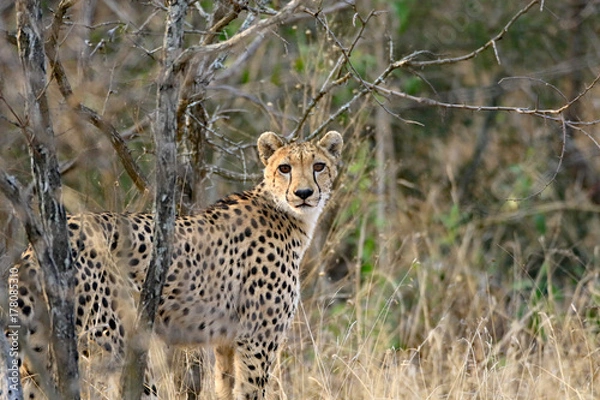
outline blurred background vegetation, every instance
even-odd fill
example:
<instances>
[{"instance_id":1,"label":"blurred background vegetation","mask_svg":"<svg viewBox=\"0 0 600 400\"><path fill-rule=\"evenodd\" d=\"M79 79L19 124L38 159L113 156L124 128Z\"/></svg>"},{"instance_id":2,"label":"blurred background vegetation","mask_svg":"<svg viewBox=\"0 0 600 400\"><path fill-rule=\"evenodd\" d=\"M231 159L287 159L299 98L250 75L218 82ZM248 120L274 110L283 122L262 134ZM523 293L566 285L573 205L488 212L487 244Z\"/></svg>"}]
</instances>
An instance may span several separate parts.
<instances>
[{"instance_id":1,"label":"blurred background vegetation","mask_svg":"<svg viewBox=\"0 0 600 400\"><path fill-rule=\"evenodd\" d=\"M254 143L261 132L271 130L295 140L309 138L328 128L341 131L347 143L338 188L305 262L304 303L275 372L274 397L299 399L412 398L598 398L600 391L600 182L599 147L600 89L594 82L600 71L600 2L579 0L531 2L474 0L454 2L432 0L306 1L277 24L253 33L239 44L221 51L198 52L185 64L180 75L183 86L179 110L179 213L198 210L230 191L249 188L261 178ZM137 212L151 209L154 160L152 126L166 6L156 1L84 0L70 7L59 34L59 56L74 93L66 98L51 79L48 90L63 179L63 200L70 213L107 210ZM22 75L16 48L14 4L7 2L0 5L0 166L26 185L31 181L27 142L18 125L25 123ZM218 46L286 6L286 2L192 1L186 22L186 46ZM110 138L76 111L77 103L89 107L115 128L149 185L145 191L133 182ZM12 263L26 244L8 201L0 197L0 253L3 268ZM50 26L58 1L44 1L44 26ZM480 48L502 32L501 38L476 55L455 60ZM557 110L569 104L562 112L535 113L531 110ZM484 110L466 109L463 105L482 106ZM386 90L372 91L372 83Z\"/></svg>"}]
</instances>

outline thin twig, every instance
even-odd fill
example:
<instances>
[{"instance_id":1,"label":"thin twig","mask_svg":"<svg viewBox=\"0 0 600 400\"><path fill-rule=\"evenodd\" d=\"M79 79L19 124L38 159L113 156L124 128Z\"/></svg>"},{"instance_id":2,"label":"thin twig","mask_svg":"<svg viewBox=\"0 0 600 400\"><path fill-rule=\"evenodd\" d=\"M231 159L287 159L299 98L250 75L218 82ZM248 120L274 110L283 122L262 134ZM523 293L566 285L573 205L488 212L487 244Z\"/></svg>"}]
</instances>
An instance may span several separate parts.
<instances>
[{"instance_id":1,"label":"thin twig","mask_svg":"<svg viewBox=\"0 0 600 400\"><path fill-rule=\"evenodd\" d=\"M232 3L234 7L227 14L208 29L207 33L202 42L202 46L206 46L211 43L215 37L219 34L222 29L226 27L229 23L237 18L242 9L240 5L236 3Z\"/></svg>"},{"instance_id":2,"label":"thin twig","mask_svg":"<svg viewBox=\"0 0 600 400\"><path fill-rule=\"evenodd\" d=\"M229 180L242 182L251 181L258 181L262 178L262 174L256 173L249 174L236 172L227 170L219 167L214 166L209 168L209 172L220 176L225 178Z\"/></svg>"}]
</instances>

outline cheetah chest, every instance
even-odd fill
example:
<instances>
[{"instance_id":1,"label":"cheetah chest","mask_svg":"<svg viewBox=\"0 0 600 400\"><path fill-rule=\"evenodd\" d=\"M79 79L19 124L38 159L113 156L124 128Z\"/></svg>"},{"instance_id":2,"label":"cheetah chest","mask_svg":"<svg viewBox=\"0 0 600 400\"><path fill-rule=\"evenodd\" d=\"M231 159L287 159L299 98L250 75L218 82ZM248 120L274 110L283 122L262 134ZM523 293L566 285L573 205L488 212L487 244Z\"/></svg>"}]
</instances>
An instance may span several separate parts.
<instances>
[{"instance_id":1,"label":"cheetah chest","mask_svg":"<svg viewBox=\"0 0 600 400\"><path fill-rule=\"evenodd\" d=\"M228 342L242 336L269 336L278 335L286 331L296 310L299 296L299 264L306 245L302 239L302 234L293 221L269 208L250 208L257 211L255 217L243 218L239 210L247 208L242 203L208 210L205 215L178 221L173 262L169 270L160 305L156 330L170 344L191 345ZM196 237L195 243L190 244L191 237Z\"/></svg>"}]
</instances>

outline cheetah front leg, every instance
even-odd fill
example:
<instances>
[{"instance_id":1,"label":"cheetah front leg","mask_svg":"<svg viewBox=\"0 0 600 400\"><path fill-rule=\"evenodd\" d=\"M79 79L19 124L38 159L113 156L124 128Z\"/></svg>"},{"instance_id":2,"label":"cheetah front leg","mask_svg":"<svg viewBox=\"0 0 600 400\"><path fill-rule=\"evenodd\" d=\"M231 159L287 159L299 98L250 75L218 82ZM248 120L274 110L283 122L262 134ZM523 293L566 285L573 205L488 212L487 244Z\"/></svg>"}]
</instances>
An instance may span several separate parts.
<instances>
[{"instance_id":1,"label":"cheetah front leg","mask_svg":"<svg viewBox=\"0 0 600 400\"><path fill-rule=\"evenodd\" d=\"M217 397L221 400L233 400L234 376L234 348L231 346L217 346L215 349L215 386Z\"/></svg>"}]
</instances>

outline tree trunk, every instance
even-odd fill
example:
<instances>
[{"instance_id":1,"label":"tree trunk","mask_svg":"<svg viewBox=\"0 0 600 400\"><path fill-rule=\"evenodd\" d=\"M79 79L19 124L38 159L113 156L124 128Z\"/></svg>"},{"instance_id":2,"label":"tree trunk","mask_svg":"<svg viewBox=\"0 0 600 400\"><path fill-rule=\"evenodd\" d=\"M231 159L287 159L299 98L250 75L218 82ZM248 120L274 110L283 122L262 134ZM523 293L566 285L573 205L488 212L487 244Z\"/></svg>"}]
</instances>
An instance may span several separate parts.
<instances>
[{"instance_id":1,"label":"tree trunk","mask_svg":"<svg viewBox=\"0 0 600 400\"><path fill-rule=\"evenodd\" d=\"M43 271L45 287L48 303L52 336L50 347L56 366L58 389L62 399L79 399L79 386L78 357L74 318L74 306L71 294L74 282L74 274L66 224L66 213L61 201L61 184L56 153L53 130L45 91L47 86L46 71L46 59L42 35L41 16L41 8L39 0L18 0L17 5L17 35L19 56L24 70L26 90L26 114L28 118L28 125L23 127L28 139L36 191L39 201L42 221L41 226L42 237L35 237L28 233Z\"/></svg>"},{"instance_id":2,"label":"tree trunk","mask_svg":"<svg viewBox=\"0 0 600 400\"><path fill-rule=\"evenodd\" d=\"M156 157L156 181L154 239L152 256L142 290L138 312L138 324L128 347L121 382L124 399L140 399L143 389L143 379L148 357L148 338L152 331L161 294L165 281L168 268L171 263L175 216L175 188L177 167L176 152L177 111L180 89L180 85L175 68L175 60L181 52L184 33L184 22L187 6L186 0L171 0L168 5L168 13L163 46L163 67L159 78L157 94L157 117L155 131Z\"/></svg>"}]
</instances>

